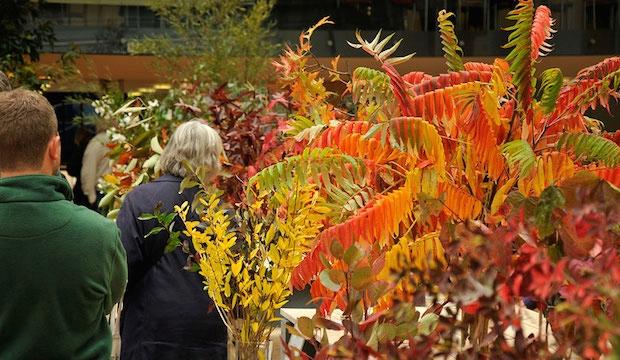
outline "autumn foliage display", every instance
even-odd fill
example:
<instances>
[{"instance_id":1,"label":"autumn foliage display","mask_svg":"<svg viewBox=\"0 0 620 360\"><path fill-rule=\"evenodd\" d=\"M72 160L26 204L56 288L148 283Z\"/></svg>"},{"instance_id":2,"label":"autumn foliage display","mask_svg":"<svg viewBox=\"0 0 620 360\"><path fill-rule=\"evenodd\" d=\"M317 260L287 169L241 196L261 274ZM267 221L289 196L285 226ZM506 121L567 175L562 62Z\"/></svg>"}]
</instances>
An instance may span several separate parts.
<instances>
[{"instance_id":1,"label":"autumn foliage display","mask_svg":"<svg viewBox=\"0 0 620 360\"><path fill-rule=\"evenodd\" d=\"M160 175L159 158L172 132L179 124L192 119L201 119L217 130L223 140L226 156L223 160L224 173L217 180L218 187L226 192L228 202L235 203L242 201L244 183L259 169L278 161L295 145L293 139L283 141L279 135L284 127L289 104L282 94L270 94L264 89L244 85L226 84L219 86L200 83L184 83L177 89L172 89L161 101L136 98L127 100L122 103L108 96L93 103L101 119L109 123L109 156L112 162L112 172L104 176L101 188L107 193L99 205L114 218L126 194L139 185L150 181Z\"/></svg>"},{"instance_id":2,"label":"autumn foliage display","mask_svg":"<svg viewBox=\"0 0 620 360\"><path fill-rule=\"evenodd\" d=\"M157 174L157 159L174 124L195 116L207 119L225 139L229 176L216 184L227 192L226 206L201 178L198 168L181 185L202 187L192 207L201 222L189 218L188 203L177 209L192 244L181 244L177 233L170 249L184 245L204 279L208 291L236 340L253 352L277 324L276 309L284 306L292 289L309 288L319 311L312 319L303 317L291 331L315 346L315 358L506 358L510 359L620 356L619 304L620 176L620 133L605 133L600 122L585 115L588 109L608 105L620 96L620 58L613 57L584 69L568 81L558 67L537 72L537 61L551 52L554 21L547 6L534 6L533 0L520 0L508 16L508 56L490 64L465 62L451 19L453 14L441 10L437 19L448 72L437 75L415 72L400 74L395 67L413 56L393 57L400 43L378 33L370 42L358 34L351 46L376 59L377 68L356 68L350 73L341 70L338 56L328 65L315 61L310 40L317 28L331 24L327 17L300 35L296 48L287 48L274 63L282 93L266 96L249 89L216 88L207 94L190 85L164 100L166 106L130 103L112 113L121 120L110 147L116 160L113 174L106 178L107 204L117 208L126 192ZM328 91L326 82L341 82L347 89L341 97ZM283 346L290 358L308 358L298 349ZM166 214L155 214L167 227L173 219ZM327 330L337 330L342 335L335 341L327 336ZM342 318L329 317L341 309ZM539 327L531 329L532 315Z\"/></svg>"},{"instance_id":3,"label":"autumn foliage display","mask_svg":"<svg viewBox=\"0 0 620 360\"><path fill-rule=\"evenodd\" d=\"M449 72L435 76L418 72L400 75L395 66L410 59L411 55L394 59L399 42L389 46L392 36L367 41L357 34L357 42L349 44L373 57L381 69L359 68L348 74L339 70L337 57L329 67L313 61L311 37L316 28L332 23L327 17L301 35L296 49L288 48L274 64L280 76L280 84L289 92L292 110L287 134L305 148L258 172L249 180L247 190L249 203L270 193L289 193L300 186L311 185L330 208L322 220L323 227L292 274L292 285L300 290L308 285L320 308L314 319L302 319L297 331L317 347L317 358L339 357L354 358L378 357L413 358L457 354L461 357L518 358L568 357L571 353L594 359L620 347L618 326L618 268L620 157L617 134L604 134L601 123L584 115L587 109L607 105L620 95L620 58L611 58L580 71L575 78L567 81L559 68L536 72L537 61L551 51L554 21L547 6L535 7L532 0L521 0L509 14L508 56L489 64L464 62L449 12L439 12L438 24ZM521 325L523 300L551 325L531 336ZM325 87L326 80L344 82L354 103L352 108L339 107L334 96ZM334 344L321 335L324 329L342 330L344 335ZM341 323L325 318L338 307L345 313ZM426 301L432 306L421 316L413 304ZM274 197L269 203L281 206L279 216L286 217L286 207ZM287 349L290 357L305 356L294 349Z\"/></svg>"}]
</instances>

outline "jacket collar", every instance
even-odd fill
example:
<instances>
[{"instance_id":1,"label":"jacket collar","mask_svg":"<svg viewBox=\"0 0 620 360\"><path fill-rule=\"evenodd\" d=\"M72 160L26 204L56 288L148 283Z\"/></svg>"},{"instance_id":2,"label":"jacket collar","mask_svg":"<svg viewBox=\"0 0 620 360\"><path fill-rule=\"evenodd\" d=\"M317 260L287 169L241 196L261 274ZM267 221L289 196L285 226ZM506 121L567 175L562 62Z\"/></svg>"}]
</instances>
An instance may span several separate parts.
<instances>
[{"instance_id":1,"label":"jacket collar","mask_svg":"<svg viewBox=\"0 0 620 360\"><path fill-rule=\"evenodd\" d=\"M63 200L73 201L73 193L71 188L65 179L59 176L39 175L25 175L0 179L0 203L25 202L47 202Z\"/></svg>"},{"instance_id":2,"label":"jacket collar","mask_svg":"<svg viewBox=\"0 0 620 360\"><path fill-rule=\"evenodd\" d=\"M153 182L176 182L180 183L183 179L184 178L180 177L166 173L162 175Z\"/></svg>"}]
</instances>

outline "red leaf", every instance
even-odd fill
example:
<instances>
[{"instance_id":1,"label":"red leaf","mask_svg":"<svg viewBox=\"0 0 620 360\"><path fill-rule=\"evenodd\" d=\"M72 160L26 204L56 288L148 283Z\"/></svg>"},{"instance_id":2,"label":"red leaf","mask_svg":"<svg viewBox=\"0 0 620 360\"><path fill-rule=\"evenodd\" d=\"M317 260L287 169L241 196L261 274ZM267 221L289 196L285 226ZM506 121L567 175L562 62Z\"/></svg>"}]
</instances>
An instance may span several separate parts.
<instances>
[{"instance_id":1,"label":"red leaf","mask_svg":"<svg viewBox=\"0 0 620 360\"><path fill-rule=\"evenodd\" d=\"M531 60L537 60L539 56L543 56L551 51L551 45L545 42L551 38L554 31L552 27L555 21L551 17L551 12L549 8L545 6L539 6L536 10L532 26L531 37Z\"/></svg>"},{"instance_id":2,"label":"red leaf","mask_svg":"<svg viewBox=\"0 0 620 360\"><path fill-rule=\"evenodd\" d=\"M480 303L479 301L475 301L471 303L463 306L462 309L464 313L472 315L475 315L480 308Z\"/></svg>"}]
</instances>

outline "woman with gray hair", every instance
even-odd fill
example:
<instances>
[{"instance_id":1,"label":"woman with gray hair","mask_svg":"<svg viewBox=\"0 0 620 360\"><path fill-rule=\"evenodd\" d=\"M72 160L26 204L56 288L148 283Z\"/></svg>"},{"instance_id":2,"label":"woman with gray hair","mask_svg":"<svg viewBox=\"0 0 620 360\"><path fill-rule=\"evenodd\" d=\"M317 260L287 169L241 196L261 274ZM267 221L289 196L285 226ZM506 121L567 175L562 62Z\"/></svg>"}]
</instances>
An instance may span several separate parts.
<instances>
[{"instance_id":1,"label":"woman with gray hair","mask_svg":"<svg viewBox=\"0 0 620 360\"><path fill-rule=\"evenodd\" d=\"M179 193L180 182L187 173L183 163L187 162L193 167L206 167L214 177L220 170L219 158L223 153L222 141L217 132L201 120L193 120L178 126L161 155L160 164L163 174L159 179L138 187L127 195L117 219L122 241L127 253L129 279L123 303L121 318L121 359L225 359L227 334L225 326L216 311L210 311L214 306L203 287L200 275L183 270L187 263L187 255L179 248L169 253L165 252L168 236L164 231L144 238L154 228L158 226L155 220L142 221L138 218L143 214L159 211L165 213L173 212L174 206L192 200L198 189L189 189ZM188 238L182 237L181 241L191 243ZM181 230L180 224L176 224L175 230Z\"/></svg>"},{"instance_id":2,"label":"woman with gray hair","mask_svg":"<svg viewBox=\"0 0 620 360\"><path fill-rule=\"evenodd\" d=\"M9 80L7 76L1 70L0 73L0 92L6 91L10 91L11 89L10 81Z\"/></svg>"}]
</instances>

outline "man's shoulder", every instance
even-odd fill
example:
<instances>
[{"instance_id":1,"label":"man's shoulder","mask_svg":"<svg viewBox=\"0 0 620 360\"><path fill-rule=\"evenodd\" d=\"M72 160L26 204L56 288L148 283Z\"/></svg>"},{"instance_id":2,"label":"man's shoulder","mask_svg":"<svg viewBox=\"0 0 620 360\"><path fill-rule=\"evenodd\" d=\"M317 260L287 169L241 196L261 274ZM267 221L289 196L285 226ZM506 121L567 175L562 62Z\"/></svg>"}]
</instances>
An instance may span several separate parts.
<instances>
[{"instance_id":1,"label":"man's shoulder","mask_svg":"<svg viewBox=\"0 0 620 360\"><path fill-rule=\"evenodd\" d=\"M73 217L72 220L72 231L79 231L85 234L89 234L108 240L112 240L116 238L117 234L117 228L115 224L112 220L106 218L100 214L94 211L82 206L71 204L71 209Z\"/></svg>"}]
</instances>

